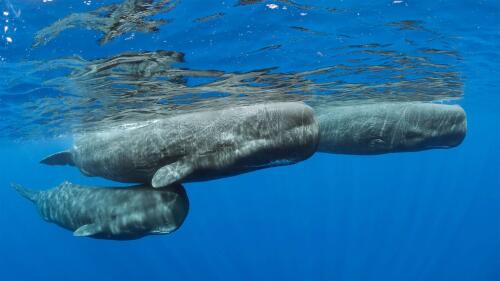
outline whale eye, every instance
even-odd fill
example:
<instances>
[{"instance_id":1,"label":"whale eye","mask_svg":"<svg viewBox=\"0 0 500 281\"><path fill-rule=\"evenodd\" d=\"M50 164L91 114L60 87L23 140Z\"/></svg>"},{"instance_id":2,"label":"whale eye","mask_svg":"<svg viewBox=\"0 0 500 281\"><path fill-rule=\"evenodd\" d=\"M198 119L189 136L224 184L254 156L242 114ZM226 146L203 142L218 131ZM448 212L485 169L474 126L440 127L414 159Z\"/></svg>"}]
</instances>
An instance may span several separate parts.
<instances>
[{"instance_id":1,"label":"whale eye","mask_svg":"<svg viewBox=\"0 0 500 281\"><path fill-rule=\"evenodd\" d=\"M374 139L370 141L370 146L372 147L376 147L384 145L385 143L382 139L378 138Z\"/></svg>"}]
</instances>

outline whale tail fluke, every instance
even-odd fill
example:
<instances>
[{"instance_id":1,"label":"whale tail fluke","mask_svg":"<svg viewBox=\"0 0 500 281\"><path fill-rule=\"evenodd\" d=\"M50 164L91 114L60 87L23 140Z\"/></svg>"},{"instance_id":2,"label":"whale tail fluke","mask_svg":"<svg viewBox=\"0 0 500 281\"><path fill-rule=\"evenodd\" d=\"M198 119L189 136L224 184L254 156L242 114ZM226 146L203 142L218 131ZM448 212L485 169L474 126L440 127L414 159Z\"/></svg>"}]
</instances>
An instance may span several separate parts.
<instances>
[{"instance_id":1,"label":"whale tail fluke","mask_svg":"<svg viewBox=\"0 0 500 281\"><path fill-rule=\"evenodd\" d=\"M40 161L40 163L50 165L69 165L74 166L74 162L70 151L63 151L48 156Z\"/></svg>"},{"instance_id":2,"label":"whale tail fluke","mask_svg":"<svg viewBox=\"0 0 500 281\"><path fill-rule=\"evenodd\" d=\"M18 184L12 183L11 186L23 197L27 199L32 202L35 202L38 196L39 192L39 191L34 190L26 188L23 186Z\"/></svg>"}]
</instances>

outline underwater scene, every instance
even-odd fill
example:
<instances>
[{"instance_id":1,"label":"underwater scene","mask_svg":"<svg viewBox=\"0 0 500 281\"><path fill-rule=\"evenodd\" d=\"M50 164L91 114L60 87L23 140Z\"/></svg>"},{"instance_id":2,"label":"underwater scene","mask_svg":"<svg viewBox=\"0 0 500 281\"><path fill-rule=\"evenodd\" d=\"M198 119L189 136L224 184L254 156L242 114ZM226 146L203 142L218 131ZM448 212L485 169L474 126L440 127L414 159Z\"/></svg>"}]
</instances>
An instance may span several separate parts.
<instances>
[{"instance_id":1,"label":"underwater scene","mask_svg":"<svg viewBox=\"0 0 500 281\"><path fill-rule=\"evenodd\" d=\"M402 0L373 1L331 0L0 0L0 280L500 280L500 1Z\"/></svg>"}]
</instances>

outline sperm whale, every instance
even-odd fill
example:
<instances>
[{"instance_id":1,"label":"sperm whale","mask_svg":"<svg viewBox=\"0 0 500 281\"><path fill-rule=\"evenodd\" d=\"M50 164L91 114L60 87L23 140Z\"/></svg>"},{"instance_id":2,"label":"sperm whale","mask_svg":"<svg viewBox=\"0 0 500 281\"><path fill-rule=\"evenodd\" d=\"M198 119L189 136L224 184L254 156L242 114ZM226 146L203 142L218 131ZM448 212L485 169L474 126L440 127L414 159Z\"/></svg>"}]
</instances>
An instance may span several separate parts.
<instances>
[{"instance_id":1,"label":"sperm whale","mask_svg":"<svg viewBox=\"0 0 500 281\"><path fill-rule=\"evenodd\" d=\"M459 105L451 105L416 102L393 102L391 103L380 103L360 105L325 107L316 110L317 118L319 125L319 140L318 151L330 153L363 155L368 154L377 154L399 152L418 151L437 148L450 148L459 145L465 137L467 129L466 115L464 110Z\"/></svg>"},{"instance_id":2,"label":"sperm whale","mask_svg":"<svg viewBox=\"0 0 500 281\"><path fill-rule=\"evenodd\" d=\"M291 164L307 159L315 152L318 144L318 128L313 109L303 103L293 102L284 102L235 107L227 109L188 113L154 121L137 127L122 129L115 129L89 134L76 138L74 145L70 150L57 153L42 160L41 163L52 165L75 165L85 174L91 176L99 176L122 182L136 182L149 184L155 187L164 187L175 182L198 181L230 176L268 167Z\"/></svg>"},{"instance_id":3,"label":"sperm whale","mask_svg":"<svg viewBox=\"0 0 500 281\"><path fill-rule=\"evenodd\" d=\"M159 190L149 187L141 186L122 188L99 188L79 185L68 182L64 182L57 187L42 191L29 189L17 184L12 185L22 196L33 202L43 219L75 232L74 236L88 236L93 238L119 240L140 238L146 235L171 233L180 227L186 218L189 207L189 202L185 190L179 183Z\"/></svg>"}]
</instances>

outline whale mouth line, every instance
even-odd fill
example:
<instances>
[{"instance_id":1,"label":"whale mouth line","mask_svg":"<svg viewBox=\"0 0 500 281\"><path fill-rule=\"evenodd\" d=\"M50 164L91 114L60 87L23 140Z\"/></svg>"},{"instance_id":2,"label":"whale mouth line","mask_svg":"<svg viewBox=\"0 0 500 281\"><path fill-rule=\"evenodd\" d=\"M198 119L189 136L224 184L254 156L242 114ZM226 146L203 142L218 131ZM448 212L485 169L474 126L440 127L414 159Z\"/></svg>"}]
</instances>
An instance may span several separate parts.
<instances>
[{"instance_id":1,"label":"whale mouth line","mask_svg":"<svg viewBox=\"0 0 500 281\"><path fill-rule=\"evenodd\" d=\"M427 149L446 149L454 147L453 145L435 145L431 146L425 148Z\"/></svg>"}]
</instances>

